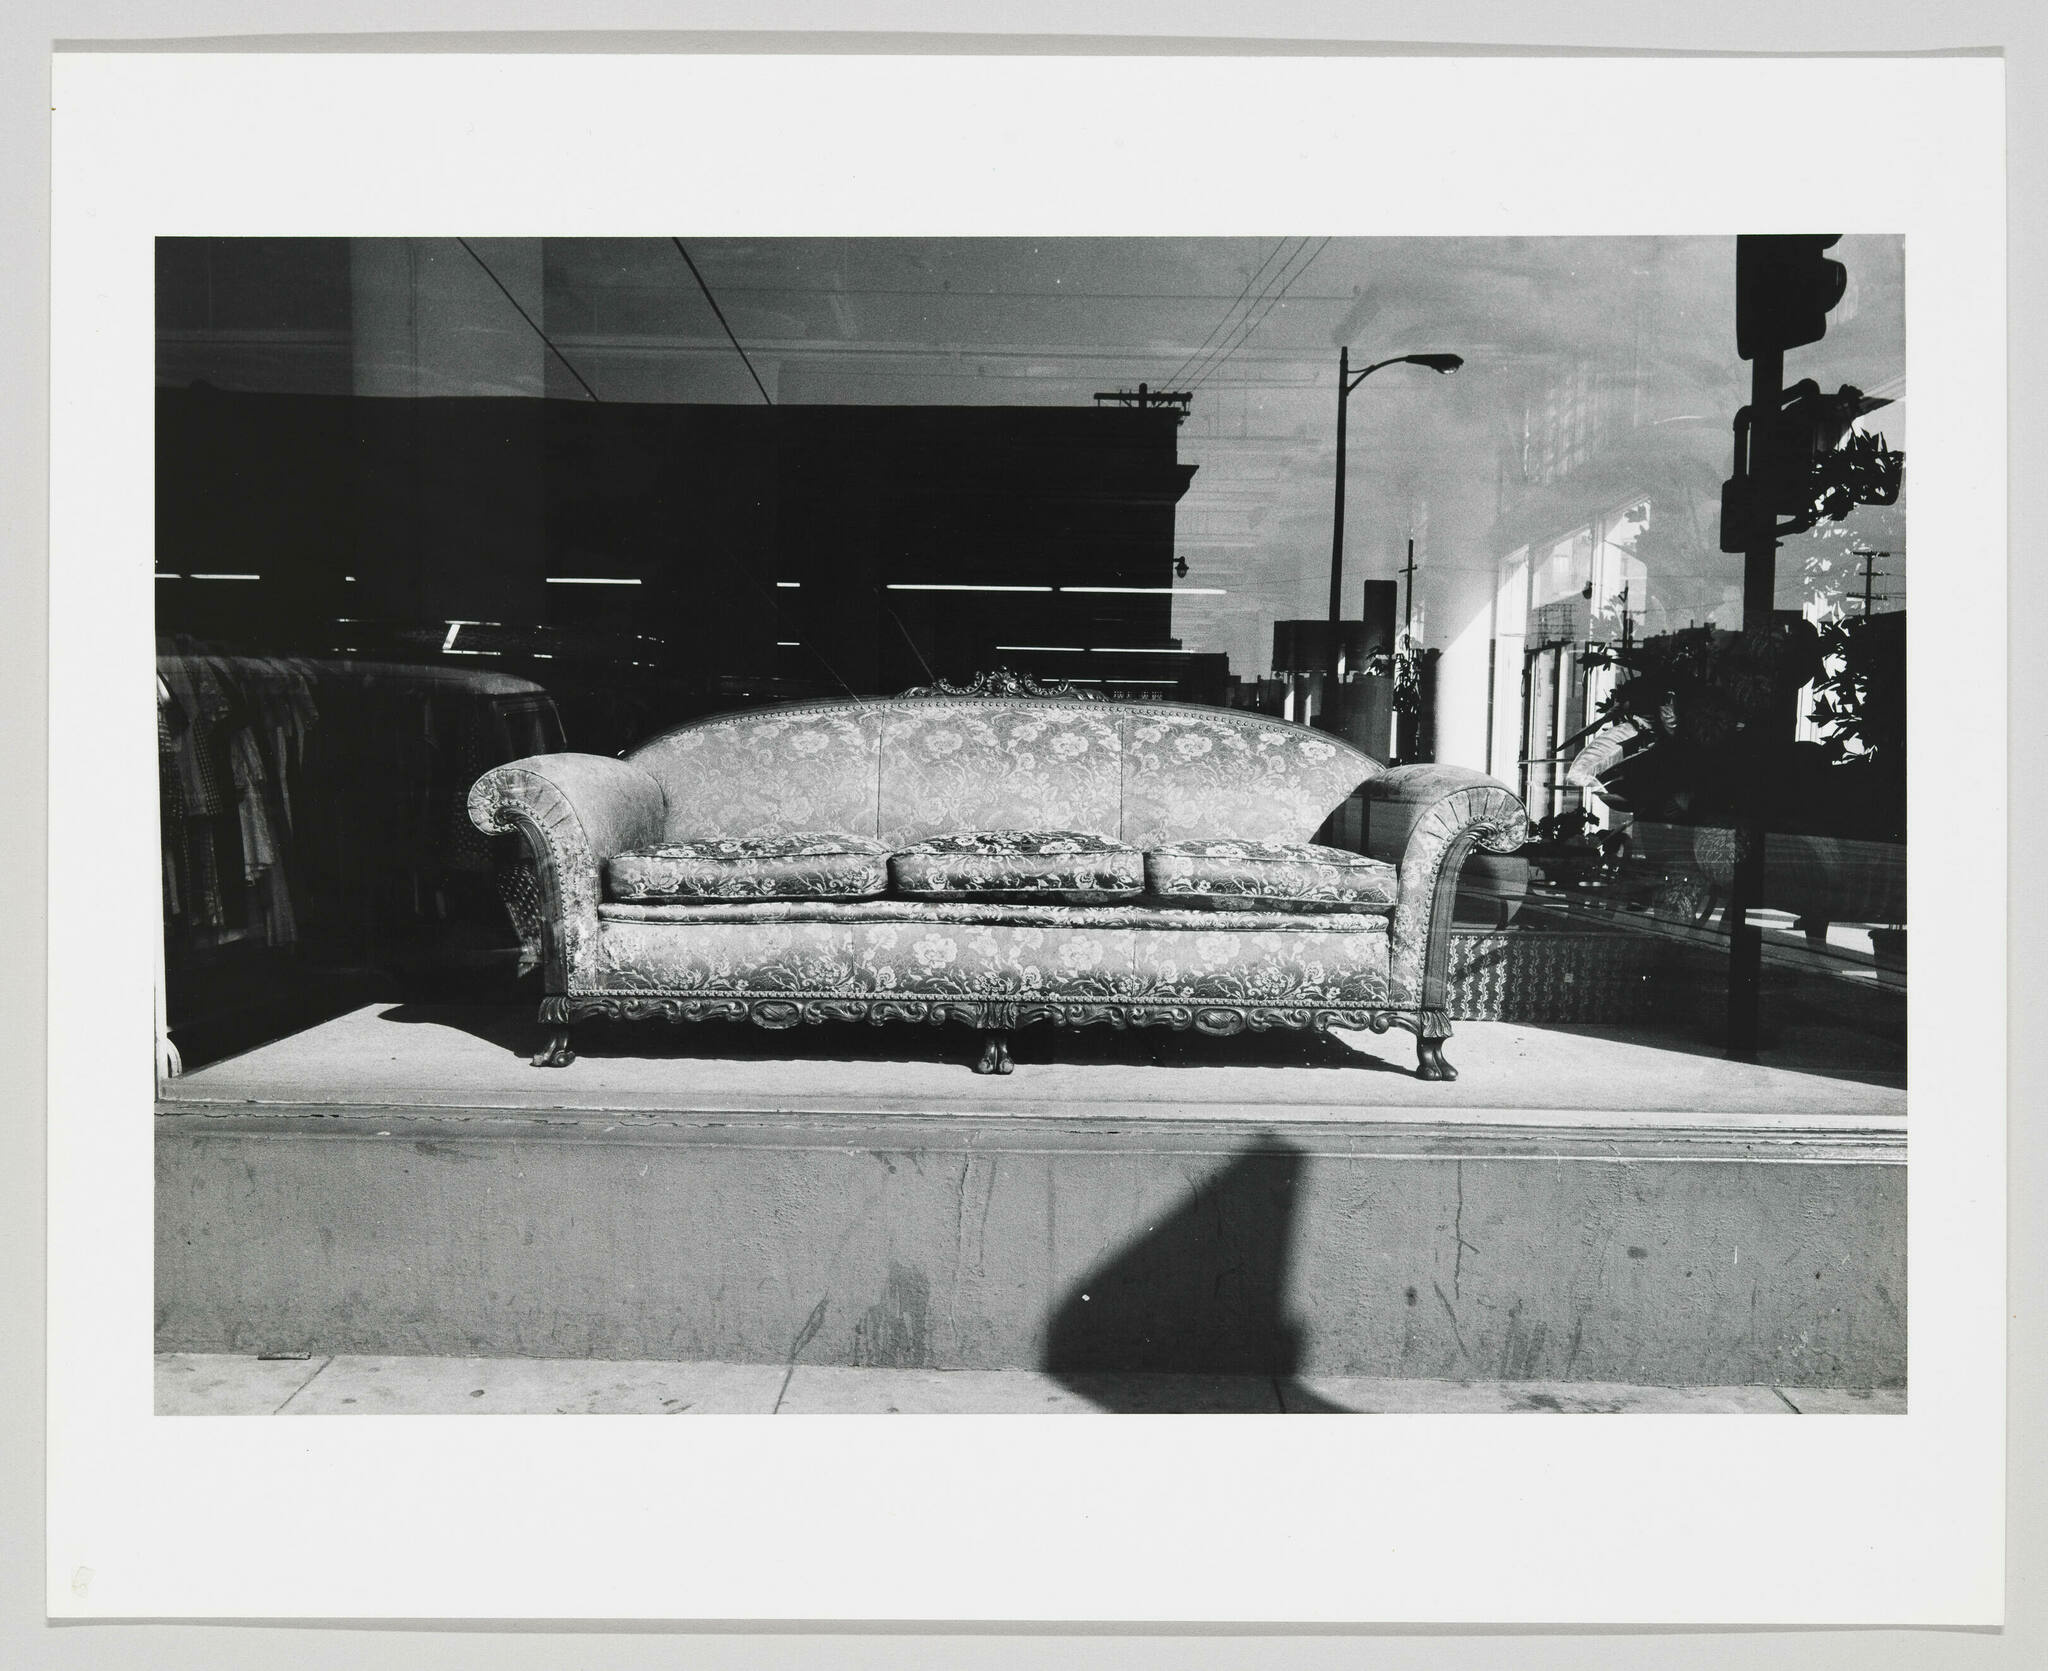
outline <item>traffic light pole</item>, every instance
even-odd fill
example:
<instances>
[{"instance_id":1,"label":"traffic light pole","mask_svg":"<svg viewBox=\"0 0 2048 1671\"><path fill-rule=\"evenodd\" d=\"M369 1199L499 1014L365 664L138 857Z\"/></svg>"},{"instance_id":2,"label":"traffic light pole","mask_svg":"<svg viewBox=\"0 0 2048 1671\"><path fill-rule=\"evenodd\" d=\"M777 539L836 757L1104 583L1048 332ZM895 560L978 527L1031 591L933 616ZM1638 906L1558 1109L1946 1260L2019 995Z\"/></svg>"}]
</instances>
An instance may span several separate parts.
<instances>
[{"instance_id":1,"label":"traffic light pole","mask_svg":"<svg viewBox=\"0 0 2048 1671\"><path fill-rule=\"evenodd\" d=\"M1810 527L1813 519L1796 520L1811 498L1811 476L1788 468L1784 377L1784 350L1820 341L1826 334L1826 315L1845 295L1848 270L1822 253L1840 240L1840 234L1772 234L1736 238L1736 344L1738 355L1752 363L1751 405L1736 421L1734 473L1724 490L1721 549L1744 554L1743 631L1763 664L1776 665L1766 646L1775 618L1778 516L1793 512L1793 527ZM1743 784L1735 815L1733 875L1724 917L1729 936L1727 1052L1737 1060L1755 1061L1758 1052L1762 930L1749 919L1762 903L1769 785L1754 771ZM1789 743L1797 722L1789 704L1769 713L1767 745ZM1802 384L1798 402L1809 409L1818 390ZM1841 394L1860 403L1862 396L1845 387Z\"/></svg>"},{"instance_id":2,"label":"traffic light pole","mask_svg":"<svg viewBox=\"0 0 2048 1671\"><path fill-rule=\"evenodd\" d=\"M1762 930L1750 921L1751 911L1762 904L1766 832L1761 810L1751 806L1738 813L1730 896L1724 912L1729 935L1726 1047L1731 1059L1754 1062L1758 1056ZM1778 541L1772 528L1776 518L1766 511L1752 516L1744 553L1743 630L1746 635L1767 633L1774 621ZM1769 457L1783 397L1783 349L1759 349L1753 358L1748 447L1750 459ZM1755 795L1763 786L1750 783L1745 792Z\"/></svg>"},{"instance_id":3,"label":"traffic light pole","mask_svg":"<svg viewBox=\"0 0 2048 1671\"><path fill-rule=\"evenodd\" d=\"M1767 512L1753 517L1752 531L1745 549L1743 629L1746 633L1767 630L1773 621L1778 542L1772 529L1773 518ZM1751 420L1749 450L1752 458L1769 456L1777 419L1783 400L1783 349L1759 349L1752 361Z\"/></svg>"}]
</instances>

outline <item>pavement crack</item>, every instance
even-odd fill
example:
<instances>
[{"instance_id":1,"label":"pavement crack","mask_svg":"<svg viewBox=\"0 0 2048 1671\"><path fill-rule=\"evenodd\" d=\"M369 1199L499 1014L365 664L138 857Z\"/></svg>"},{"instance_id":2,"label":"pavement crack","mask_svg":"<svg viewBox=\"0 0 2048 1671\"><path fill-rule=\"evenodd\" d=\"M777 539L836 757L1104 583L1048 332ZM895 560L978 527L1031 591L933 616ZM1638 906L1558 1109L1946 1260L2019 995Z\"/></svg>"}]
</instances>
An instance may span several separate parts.
<instances>
[{"instance_id":1,"label":"pavement crack","mask_svg":"<svg viewBox=\"0 0 2048 1671\"><path fill-rule=\"evenodd\" d=\"M1803 1414L1799 1407L1781 1389L1774 1386L1772 1390L1776 1395L1787 1407L1793 1414Z\"/></svg>"},{"instance_id":2,"label":"pavement crack","mask_svg":"<svg viewBox=\"0 0 2048 1671\"><path fill-rule=\"evenodd\" d=\"M311 1384L334 1360L333 1355L326 1355L306 1377L277 1407L273 1414L281 1414L291 1402Z\"/></svg>"},{"instance_id":3,"label":"pavement crack","mask_svg":"<svg viewBox=\"0 0 2048 1671\"><path fill-rule=\"evenodd\" d=\"M1444 1294L1440 1283L1432 1280L1432 1288L1443 1307L1451 1323L1461 1357L1469 1358L1470 1354L1463 1340L1462 1335L1451 1299Z\"/></svg>"},{"instance_id":4,"label":"pavement crack","mask_svg":"<svg viewBox=\"0 0 2048 1671\"><path fill-rule=\"evenodd\" d=\"M811 1312L806 1322L796 1337L790 1350L787 1366L771 1414L778 1414L786 1396L799 1355L819 1331L825 1318L829 1296L822 1296Z\"/></svg>"},{"instance_id":5,"label":"pavement crack","mask_svg":"<svg viewBox=\"0 0 2048 1671\"><path fill-rule=\"evenodd\" d=\"M1463 1163L1461 1159L1455 1165L1456 1204L1454 1222L1454 1254L1453 1295L1462 1298L1460 1285L1463 1252L1468 1249L1476 1253L1480 1250L1464 1238L1462 1232L1462 1221L1464 1206L1463 1177Z\"/></svg>"}]
</instances>

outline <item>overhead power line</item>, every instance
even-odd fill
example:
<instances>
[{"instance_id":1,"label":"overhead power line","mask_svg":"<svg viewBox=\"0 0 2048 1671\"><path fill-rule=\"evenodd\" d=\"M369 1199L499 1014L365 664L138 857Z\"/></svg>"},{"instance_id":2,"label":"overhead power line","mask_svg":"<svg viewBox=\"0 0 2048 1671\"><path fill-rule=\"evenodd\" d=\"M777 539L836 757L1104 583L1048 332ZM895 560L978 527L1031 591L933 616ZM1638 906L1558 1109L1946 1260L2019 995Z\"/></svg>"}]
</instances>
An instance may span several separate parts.
<instances>
[{"instance_id":1,"label":"overhead power line","mask_svg":"<svg viewBox=\"0 0 2048 1671\"><path fill-rule=\"evenodd\" d=\"M541 326L525 309L465 237L456 239L545 346L565 367L594 403L601 399L594 389L547 334Z\"/></svg>"},{"instance_id":2,"label":"overhead power line","mask_svg":"<svg viewBox=\"0 0 2048 1671\"><path fill-rule=\"evenodd\" d=\"M1184 380L1192 387L1208 369L1216 363L1218 356L1227 352L1233 341L1241 340L1246 328L1254 319L1260 305L1285 278L1289 269L1307 247L1308 240L1304 238L1297 241L1251 298L1244 311L1228 328L1214 346L1195 360Z\"/></svg>"},{"instance_id":3,"label":"overhead power line","mask_svg":"<svg viewBox=\"0 0 2048 1671\"><path fill-rule=\"evenodd\" d=\"M671 240L696 280L704 296L753 380L765 403L773 406L774 402L724 315L716 299L680 238L672 236Z\"/></svg>"},{"instance_id":4,"label":"overhead power line","mask_svg":"<svg viewBox=\"0 0 2048 1671\"><path fill-rule=\"evenodd\" d=\"M1327 236L1294 268L1256 317L1248 320L1233 343L1190 380L1190 390L1197 390L1225 364L1242 347L1312 265L1332 239Z\"/></svg>"},{"instance_id":5,"label":"overhead power line","mask_svg":"<svg viewBox=\"0 0 2048 1671\"><path fill-rule=\"evenodd\" d=\"M1265 272L1275 257L1286 245L1288 239L1282 238L1248 277L1243 287L1196 349L1162 381L1162 386L1173 387L1177 381L1203 354L1214 339L1228 326L1238 307Z\"/></svg>"}]
</instances>

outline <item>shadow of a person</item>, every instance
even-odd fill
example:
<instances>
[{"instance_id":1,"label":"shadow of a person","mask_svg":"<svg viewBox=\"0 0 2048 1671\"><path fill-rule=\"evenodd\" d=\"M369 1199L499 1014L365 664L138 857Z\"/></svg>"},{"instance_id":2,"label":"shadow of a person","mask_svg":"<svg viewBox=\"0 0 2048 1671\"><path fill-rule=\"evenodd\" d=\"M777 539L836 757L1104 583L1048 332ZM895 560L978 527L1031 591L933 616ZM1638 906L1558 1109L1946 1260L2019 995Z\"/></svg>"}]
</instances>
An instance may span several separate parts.
<instances>
[{"instance_id":1,"label":"shadow of a person","mask_svg":"<svg viewBox=\"0 0 2048 1671\"><path fill-rule=\"evenodd\" d=\"M1303 1156L1297 1145L1270 1131L1255 1138L1221 1169L1197 1184L1182 1205L1072 1284L1049 1322L1042 1366L1070 1389L1106 1409L1160 1411L1174 1408L1170 1387L1151 1377L1255 1376L1273 1380L1274 1409L1340 1411L1299 1383L1303 1329L1287 1310L1292 1225ZM1186 1408L1210 1408L1190 1386Z\"/></svg>"}]
</instances>

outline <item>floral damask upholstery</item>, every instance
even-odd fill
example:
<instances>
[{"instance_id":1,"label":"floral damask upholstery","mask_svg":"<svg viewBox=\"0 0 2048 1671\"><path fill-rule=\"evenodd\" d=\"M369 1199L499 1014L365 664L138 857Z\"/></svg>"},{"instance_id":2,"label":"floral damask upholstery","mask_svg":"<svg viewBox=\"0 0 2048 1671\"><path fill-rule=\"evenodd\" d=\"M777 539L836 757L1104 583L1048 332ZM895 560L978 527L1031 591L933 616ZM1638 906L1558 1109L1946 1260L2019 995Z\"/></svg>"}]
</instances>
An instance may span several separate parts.
<instances>
[{"instance_id":1,"label":"floral damask upholstery","mask_svg":"<svg viewBox=\"0 0 2048 1671\"><path fill-rule=\"evenodd\" d=\"M1195 925L1181 929L1094 922L896 921L857 916L807 920L703 922L685 934L660 921L620 921L608 925L602 990L680 1001L724 1000L750 1003L776 998L817 1005L883 999L899 1003L1041 1004L1068 1008L1123 1004L1145 1012L1127 1019L1184 1018L1198 1008L1252 1006L1280 1021L1332 1011L1367 1012L1390 1001L1385 919L1369 919L1381 932L1304 931L1298 922L1233 932L1209 926L1235 920L1188 912Z\"/></svg>"},{"instance_id":2,"label":"floral damask upholstery","mask_svg":"<svg viewBox=\"0 0 2048 1671\"><path fill-rule=\"evenodd\" d=\"M607 864L608 898L636 902L689 898L719 899L827 897L856 898L880 894L887 886L887 850L874 838L823 832L802 832L779 836L710 838L668 843L615 855Z\"/></svg>"},{"instance_id":3,"label":"floral damask upholstery","mask_svg":"<svg viewBox=\"0 0 2048 1671\"><path fill-rule=\"evenodd\" d=\"M548 991L572 990L594 980L600 926L598 916L603 862L614 854L658 838L665 810L662 784L634 763L600 756L562 753L528 757L487 771L471 788L467 805L472 822L487 832L517 832L524 837L544 900L543 969Z\"/></svg>"},{"instance_id":4,"label":"floral damask upholstery","mask_svg":"<svg viewBox=\"0 0 2048 1671\"><path fill-rule=\"evenodd\" d=\"M1118 714L1105 704L1055 701L1001 703L969 700L894 704L884 719L878 789L878 831L897 848L948 832L1008 829L1051 831L1082 830L1112 837L1120 835L1121 737Z\"/></svg>"},{"instance_id":5,"label":"floral damask upholstery","mask_svg":"<svg viewBox=\"0 0 2048 1671\"><path fill-rule=\"evenodd\" d=\"M470 792L470 814L481 829L518 831L532 852L543 908L543 1020L558 1030L537 1061L569 1062L566 1025L588 1017L747 1018L770 1027L833 1019L953 1021L995 1032L1031 1021L1203 1028L1403 1026L1417 1033L1423 1077L1450 1076L1437 1045L1451 1030L1444 1002L1457 871L1474 847L1508 852L1525 837L1526 817L1511 791L1481 774L1428 765L1387 770L1341 740L1254 713L1177 705L948 691L936 696L795 704L695 722L646 744L625 761L564 753L513 762L483 775ZM1330 813L1363 787L1369 857L1305 845ZM832 853L806 851L820 831L839 844ZM883 866L892 890L875 895Z\"/></svg>"},{"instance_id":6,"label":"floral damask upholstery","mask_svg":"<svg viewBox=\"0 0 2048 1671\"><path fill-rule=\"evenodd\" d=\"M890 876L899 894L947 898L978 897L1050 897L1076 902L1097 902L1138 894L1144 885L1144 856L1138 849L1109 838L1082 831L995 830L954 833L914 843L896 852L889 860Z\"/></svg>"},{"instance_id":7,"label":"floral damask upholstery","mask_svg":"<svg viewBox=\"0 0 2048 1671\"><path fill-rule=\"evenodd\" d=\"M1419 764L1389 769L1366 783L1368 852L1398 866L1399 892L1391 924L1394 985L1444 1037L1450 1026L1443 1012L1448 979L1449 933L1458 875L1470 851L1512 852L1528 838L1525 808L1506 786L1469 769L1436 764Z\"/></svg>"},{"instance_id":8,"label":"floral damask upholstery","mask_svg":"<svg viewBox=\"0 0 2048 1671\"><path fill-rule=\"evenodd\" d=\"M758 710L688 725L645 744L631 758L663 783L667 799L664 840L770 835L825 830L878 836L875 799L883 716L876 707L847 704L804 704L785 709Z\"/></svg>"},{"instance_id":9,"label":"floral damask upholstery","mask_svg":"<svg viewBox=\"0 0 2048 1671\"><path fill-rule=\"evenodd\" d=\"M1393 866L1362 855L1315 844L1234 840L1180 842L1150 850L1145 857L1146 878L1152 893L1169 898L1183 898L1225 909L1269 909L1276 903L1349 911L1389 912L1396 902L1399 881Z\"/></svg>"},{"instance_id":10,"label":"floral damask upholstery","mask_svg":"<svg viewBox=\"0 0 2048 1671\"><path fill-rule=\"evenodd\" d=\"M1259 715L1180 707L1134 705L1125 722L1121 836L1148 849L1187 840L1230 838L1260 841L1307 842L1335 805L1378 769L1371 758L1337 739Z\"/></svg>"}]
</instances>

